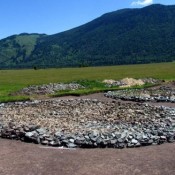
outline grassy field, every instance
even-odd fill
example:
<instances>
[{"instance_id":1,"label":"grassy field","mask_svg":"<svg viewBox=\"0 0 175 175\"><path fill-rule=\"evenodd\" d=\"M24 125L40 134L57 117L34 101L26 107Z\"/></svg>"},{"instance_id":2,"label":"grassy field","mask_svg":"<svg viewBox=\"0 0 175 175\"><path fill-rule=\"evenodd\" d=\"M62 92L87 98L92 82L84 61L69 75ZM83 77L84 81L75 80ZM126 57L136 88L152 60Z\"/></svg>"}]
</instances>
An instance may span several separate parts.
<instances>
[{"instance_id":1,"label":"grassy field","mask_svg":"<svg viewBox=\"0 0 175 175\"><path fill-rule=\"evenodd\" d=\"M175 62L171 63L148 64L138 65L115 66L105 67L98 67L76 68L68 68L52 69L30 70L0 70L0 102L4 101L23 100L29 97L13 97L7 95L10 93L16 91L24 87L35 84L41 84L59 82L69 82L81 80L93 80L116 79L121 79L126 77L139 78L143 78L150 77L159 79L170 80L175 80Z\"/></svg>"}]
</instances>

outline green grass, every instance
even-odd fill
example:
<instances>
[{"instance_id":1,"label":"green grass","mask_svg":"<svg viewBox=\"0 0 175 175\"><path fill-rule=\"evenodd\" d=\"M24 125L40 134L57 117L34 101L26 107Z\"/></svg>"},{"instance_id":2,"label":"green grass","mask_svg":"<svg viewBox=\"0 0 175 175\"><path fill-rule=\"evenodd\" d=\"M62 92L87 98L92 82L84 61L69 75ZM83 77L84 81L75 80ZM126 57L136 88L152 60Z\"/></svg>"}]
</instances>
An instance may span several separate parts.
<instances>
[{"instance_id":1,"label":"green grass","mask_svg":"<svg viewBox=\"0 0 175 175\"><path fill-rule=\"evenodd\" d=\"M99 82L105 79L116 79L114 80L121 79L126 77L139 78L143 78L150 77L159 79L170 80L175 80L175 63L173 62L171 63L148 64L136 65L115 66L99 67L75 68L68 68L50 69L32 70L34 69L20 70L0 70L0 102L5 101L15 100L15 98L18 100L28 99L28 97L13 97L9 96L10 93L18 90L30 85L34 85L51 83L62 82L70 82L77 81L81 84L87 86L87 90L79 90L79 94L80 94L86 91L97 92L100 90L104 91L104 84ZM83 81L87 79L89 81Z\"/></svg>"},{"instance_id":2,"label":"green grass","mask_svg":"<svg viewBox=\"0 0 175 175\"><path fill-rule=\"evenodd\" d=\"M118 87L105 87L103 83L102 82L100 87L100 82L92 81L88 81L88 80L86 81L82 81L87 83L83 83L86 88L85 89L71 90L64 90L57 92L53 95L50 96L53 97L57 97L66 96L64 95L69 96L69 95L72 96L77 96L86 95L94 93L104 92L117 90L130 89L139 89L151 87L156 86L152 84L147 84L140 86L138 86L138 85L126 88ZM93 82L92 83L92 84L89 83ZM98 84L97 85L97 86L94 85ZM88 84L89 86L86 85ZM80 84L82 84L81 82Z\"/></svg>"},{"instance_id":3,"label":"green grass","mask_svg":"<svg viewBox=\"0 0 175 175\"><path fill-rule=\"evenodd\" d=\"M12 96L10 95L11 93L16 91L22 88L22 86L18 85L19 84L13 85L13 86L9 84L10 85L6 84L3 84L5 85L0 84L0 102L7 102L11 101L9 102L16 101L22 101L29 100L30 98L26 96Z\"/></svg>"}]
</instances>

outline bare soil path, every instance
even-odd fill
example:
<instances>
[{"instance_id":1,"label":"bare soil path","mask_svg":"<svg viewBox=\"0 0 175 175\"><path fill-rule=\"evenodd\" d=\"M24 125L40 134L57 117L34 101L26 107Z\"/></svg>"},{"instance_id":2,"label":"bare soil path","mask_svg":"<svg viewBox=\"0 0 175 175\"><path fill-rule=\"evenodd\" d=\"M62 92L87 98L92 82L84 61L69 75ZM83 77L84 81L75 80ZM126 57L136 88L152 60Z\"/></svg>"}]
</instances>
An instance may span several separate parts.
<instances>
[{"instance_id":1,"label":"bare soil path","mask_svg":"<svg viewBox=\"0 0 175 175\"><path fill-rule=\"evenodd\" d=\"M135 175L171 175L175 174L175 143L170 144L166 144L158 146L153 146L121 150L117 149L86 149L66 150L55 148L45 148L39 145L28 144L16 141L4 140L0 139L0 174L3 175L70 175Z\"/></svg>"}]
</instances>

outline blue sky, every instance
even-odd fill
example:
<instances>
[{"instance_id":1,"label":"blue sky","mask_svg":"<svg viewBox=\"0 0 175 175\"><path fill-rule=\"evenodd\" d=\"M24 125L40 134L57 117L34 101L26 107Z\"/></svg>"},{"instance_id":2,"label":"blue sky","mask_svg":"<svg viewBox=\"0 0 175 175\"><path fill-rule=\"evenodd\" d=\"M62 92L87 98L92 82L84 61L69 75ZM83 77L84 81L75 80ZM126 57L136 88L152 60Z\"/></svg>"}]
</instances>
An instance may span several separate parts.
<instances>
[{"instance_id":1,"label":"blue sky","mask_svg":"<svg viewBox=\"0 0 175 175\"><path fill-rule=\"evenodd\" d=\"M25 32L30 33L41 33L52 34L67 30L78 26L88 22L100 16L105 13L125 8L139 8L151 4L155 3L166 4L175 4L175 0L0 0L0 39L4 38L11 35Z\"/></svg>"}]
</instances>

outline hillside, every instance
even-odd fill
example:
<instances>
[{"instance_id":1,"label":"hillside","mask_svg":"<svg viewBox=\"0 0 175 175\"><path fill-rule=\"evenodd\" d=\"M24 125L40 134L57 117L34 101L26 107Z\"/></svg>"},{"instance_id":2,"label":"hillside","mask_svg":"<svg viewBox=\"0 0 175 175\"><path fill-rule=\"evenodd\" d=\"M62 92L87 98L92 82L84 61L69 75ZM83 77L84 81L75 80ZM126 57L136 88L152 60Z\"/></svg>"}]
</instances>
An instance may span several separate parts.
<instances>
[{"instance_id":1,"label":"hillside","mask_svg":"<svg viewBox=\"0 0 175 175\"><path fill-rule=\"evenodd\" d=\"M0 41L0 60L1 66L5 65L12 66L34 66L32 65L48 67L88 66L109 65L128 64L134 64L156 62L166 62L175 60L175 6L152 5L139 9L125 9L105 14L98 18L82 26L60 33L53 35L25 35L15 36L15 38L19 38L25 43L21 44L20 40L15 45L14 36L8 38ZM30 42L26 41L30 38Z\"/></svg>"},{"instance_id":2,"label":"hillside","mask_svg":"<svg viewBox=\"0 0 175 175\"><path fill-rule=\"evenodd\" d=\"M46 36L42 34L30 34L25 33L18 35L14 35L6 38L2 40L0 40L0 66L1 68L6 67L14 67L23 66L25 67L31 54L35 47L38 39L43 36Z\"/></svg>"}]
</instances>

